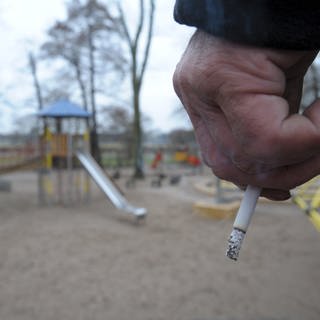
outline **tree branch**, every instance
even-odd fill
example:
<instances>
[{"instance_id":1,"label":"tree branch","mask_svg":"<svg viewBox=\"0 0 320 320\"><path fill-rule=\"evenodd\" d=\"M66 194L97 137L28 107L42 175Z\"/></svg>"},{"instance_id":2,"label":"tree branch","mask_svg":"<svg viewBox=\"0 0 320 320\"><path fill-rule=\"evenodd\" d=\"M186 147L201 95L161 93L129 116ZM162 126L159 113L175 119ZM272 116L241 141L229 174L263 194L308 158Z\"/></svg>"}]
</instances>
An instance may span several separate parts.
<instances>
[{"instance_id":1,"label":"tree branch","mask_svg":"<svg viewBox=\"0 0 320 320\"><path fill-rule=\"evenodd\" d=\"M141 33L143 28L144 22L144 0L140 0L140 12L139 23L137 27L134 43L133 42L135 50L137 48Z\"/></svg>"},{"instance_id":2,"label":"tree branch","mask_svg":"<svg viewBox=\"0 0 320 320\"><path fill-rule=\"evenodd\" d=\"M36 61L33 54L30 51L29 56L29 63L33 79L38 105L38 110L41 110L43 107L43 101L42 97L40 84L38 80L37 73L37 68Z\"/></svg>"},{"instance_id":3,"label":"tree branch","mask_svg":"<svg viewBox=\"0 0 320 320\"><path fill-rule=\"evenodd\" d=\"M148 27L147 44L146 44L144 56L140 73L138 76L139 82L139 86L140 86L145 72L148 59L150 50L152 37L153 31L154 22L155 2L154 0L150 0L150 6L149 23Z\"/></svg>"},{"instance_id":4,"label":"tree branch","mask_svg":"<svg viewBox=\"0 0 320 320\"><path fill-rule=\"evenodd\" d=\"M133 40L131 38L129 31L124 15L124 13L120 4L121 3L118 3L118 7L119 15L120 22L123 28L124 33L125 37L126 38L131 49L132 51L133 45L134 47Z\"/></svg>"}]
</instances>

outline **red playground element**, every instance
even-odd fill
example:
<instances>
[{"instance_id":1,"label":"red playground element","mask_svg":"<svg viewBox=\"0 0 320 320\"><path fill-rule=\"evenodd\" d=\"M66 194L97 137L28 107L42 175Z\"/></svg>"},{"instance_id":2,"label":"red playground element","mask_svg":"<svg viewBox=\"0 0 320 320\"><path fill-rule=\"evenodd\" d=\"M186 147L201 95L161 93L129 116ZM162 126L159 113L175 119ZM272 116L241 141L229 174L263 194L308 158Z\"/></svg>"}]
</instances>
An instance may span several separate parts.
<instances>
[{"instance_id":1,"label":"red playground element","mask_svg":"<svg viewBox=\"0 0 320 320\"><path fill-rule=\"evenodd\" d=\"M201 163L200 159L197 156L193 155L189 155L187 159L187 163L192 166L194 167L198 167Z\"/></svg>"},{"instance_id":2,"label":"red playground element","mask_svg":"<svg viewBox=\"0 0 320 320\"><path fill-rule=\"evenodd\" d=\"M156 169L161 161L162 161L163 157L162 156L162 151L158 150L160 151L157 151L153 160L151 164L151 168L154 169Z\"/></svg>"}]
</instances>

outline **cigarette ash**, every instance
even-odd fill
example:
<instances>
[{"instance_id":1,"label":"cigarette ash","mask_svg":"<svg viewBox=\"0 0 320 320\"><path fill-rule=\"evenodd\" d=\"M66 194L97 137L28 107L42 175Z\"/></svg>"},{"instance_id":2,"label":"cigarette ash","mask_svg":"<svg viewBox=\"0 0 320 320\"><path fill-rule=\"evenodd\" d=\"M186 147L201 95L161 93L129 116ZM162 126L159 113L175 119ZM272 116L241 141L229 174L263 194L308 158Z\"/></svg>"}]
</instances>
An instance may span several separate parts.
<instances>
[{"instance_id":1,"label":"cigarette ash","mask_svg":"<svg viewBox=\"0 0 320 320\"><path fill-rule=\"evenodd\" d=\"M239 229L234 228L233 231L232 231L228 241L228 248L226 254L230 259L237 261L242 243L245 235L245 232Z\"/></svg>"}]
</instances>

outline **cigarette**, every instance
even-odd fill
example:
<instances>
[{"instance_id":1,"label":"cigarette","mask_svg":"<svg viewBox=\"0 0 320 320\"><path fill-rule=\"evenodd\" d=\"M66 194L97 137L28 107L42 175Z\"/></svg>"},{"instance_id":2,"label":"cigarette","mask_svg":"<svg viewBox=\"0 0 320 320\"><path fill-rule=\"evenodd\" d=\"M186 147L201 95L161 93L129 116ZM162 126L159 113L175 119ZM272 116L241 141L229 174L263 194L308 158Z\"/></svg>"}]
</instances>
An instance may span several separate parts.
<instances>
[{"instance_id":1,"label":"cigarette","mask_svg":"<svg viewBox=\"0 0 320 320\"><path fill-rule=\"evenodd\" d=\"M256 204L261 192L261 188L255 187L249 185L245 192L233 225L233 229L229 238L228 243L228 248L226 254L229 258L236 261L238 258L242 243L246 233L252 217L256 206Z\"/></svg>"}]
</instances>

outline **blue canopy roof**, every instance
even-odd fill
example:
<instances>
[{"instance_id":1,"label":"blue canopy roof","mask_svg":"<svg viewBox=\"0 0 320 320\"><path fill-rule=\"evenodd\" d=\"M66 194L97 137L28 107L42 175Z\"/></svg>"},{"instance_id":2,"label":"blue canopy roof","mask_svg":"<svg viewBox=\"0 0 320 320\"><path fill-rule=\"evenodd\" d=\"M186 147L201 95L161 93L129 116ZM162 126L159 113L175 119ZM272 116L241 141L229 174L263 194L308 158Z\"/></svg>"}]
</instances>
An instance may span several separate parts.
<instances>
[{"instance_id":1,"label":"blue canopy roof","mask_svg":"<svg viewBox=\"0 0 320 320\"><path fill-rule=\"evenodd\" d=\"M65 100L60 100L42 109L37 115L40 117L66 118L87 118L91 116L91 113L88 112L83 109L79 106L70 102L71 101Z\"/></svg>"}]
</instances>

